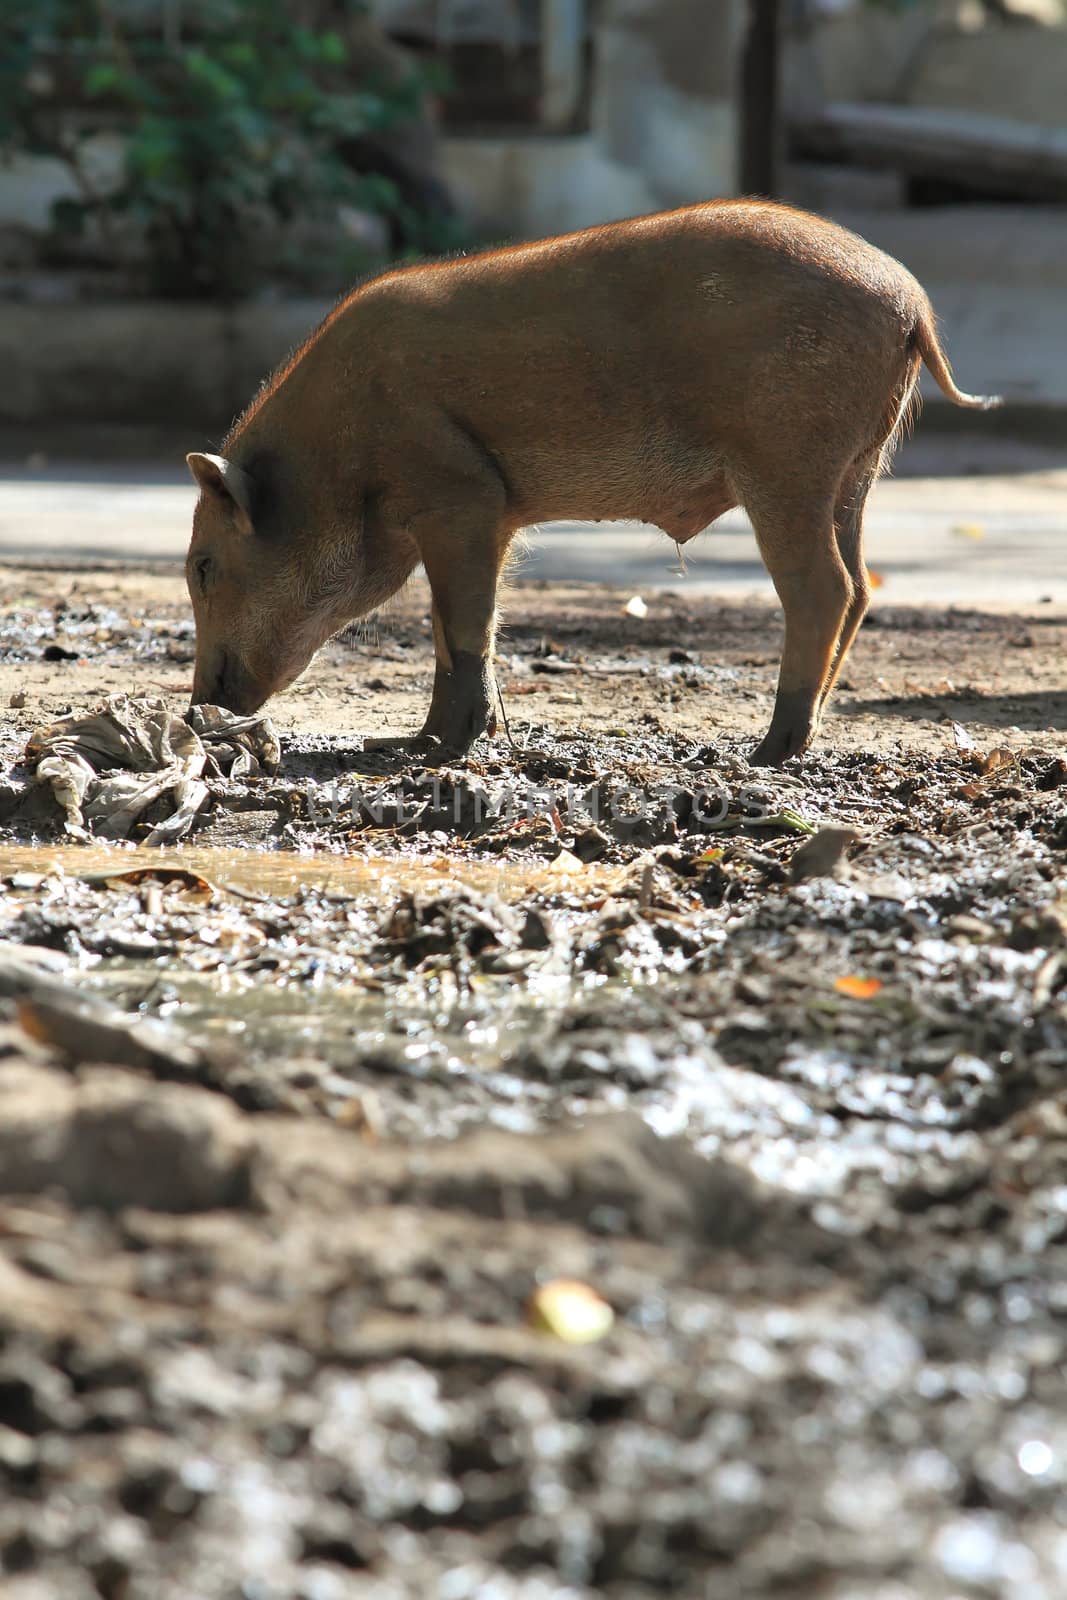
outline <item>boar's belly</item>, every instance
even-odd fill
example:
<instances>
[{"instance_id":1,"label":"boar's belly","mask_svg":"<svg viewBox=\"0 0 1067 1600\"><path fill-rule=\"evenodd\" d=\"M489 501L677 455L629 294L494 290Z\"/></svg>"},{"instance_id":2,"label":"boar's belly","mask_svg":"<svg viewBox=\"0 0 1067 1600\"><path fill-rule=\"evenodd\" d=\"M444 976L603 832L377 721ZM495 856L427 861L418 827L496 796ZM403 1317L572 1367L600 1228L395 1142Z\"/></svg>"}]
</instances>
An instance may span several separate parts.
<instances>
[{"instance_id":1,"label":"boar's belly","mask_svg":"<svg viewBox=\"0 0 1067 1600\"><path fill-rule=\"evenodd\" d=\"M678 544L686 543L705 529L719 517L735 507L737 499L723 478L719 478L694 495L685 497L646 519L660 528Z\"/></svg>"}]
</instances>

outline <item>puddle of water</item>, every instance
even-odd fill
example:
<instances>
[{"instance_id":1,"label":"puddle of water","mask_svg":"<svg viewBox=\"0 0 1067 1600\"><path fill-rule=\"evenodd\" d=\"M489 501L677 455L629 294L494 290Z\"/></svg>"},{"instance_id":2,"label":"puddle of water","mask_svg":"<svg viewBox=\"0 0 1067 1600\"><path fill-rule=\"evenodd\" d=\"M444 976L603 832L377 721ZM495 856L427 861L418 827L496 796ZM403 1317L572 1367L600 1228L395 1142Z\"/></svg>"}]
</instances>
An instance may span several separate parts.
<instances>
[{"instance_id":1,"label":"puddle of water","mask_svg":"<svg viewBox=\"0 0 1067 1600\"><path fill-rule=\"evenodd\" d=\"M584 865L568 855L551 862L424 857L274 853L189 847L160 850L111 845L2 848L0 874L11 886L0 907L14 918L22 904L64 905L65 883L145 872L191 872L258 903L167 893L159 913L148 910L139 887L101 898L104 954L78 949L78 920L93 918L92 895L72 895L75 940L61 982L107 1000L131 1017L139 1014L169 1025L201 1047L224 1046L266 1096L306 1094L329 1116L340 1115L371 1086L391 1135L451 1135L474 1120L531 1128L548 1108L632 1105L654 1125L668 1121L673 1132L704 1127L708 1114L698 1085L707 1063L658 1064L648 1045L620 1080L609 1056L633 1057L638 1041L578 1063L558 1081L554 1069L540 1064L536 1049L571 1008L603 991L603 1028L611 1027L633 975L610 978L577 965L566 935L624 882L633 880L635 866ZM507 949L519 966L471 971L461 927L454 950L445 947L408 972L402 960L377 946L381 913L407 890L428 898L461 884L520 903L525 898L547 906L561 943L537 953ZM516 1066L532 1048L532 1067ZM344 903L326 906L320 894Z\"/></svg>"},{"instance_id":2,"label":"puddle of water","mask_svg":"<svg viewBox=\"0 0 1067 1600\"><path fill-rule=\"evenodd\" d=\"M158 924L134 886L121 902L135 909L128 927L103 896L100 913L114 920L118 953L76 953L59 981L105 999L127 1014L155 1017L203 1046L226 1042L271 1085L287 1062L315 1062L314 1095L334 1110L363 1091L369 1075L389 1107L389 1126L450 1134L475 1115L528 1127L548 1087L511 1078L505 1063L521 1042L537 1038L580 991L603 981L596 975L577 976L566 963L518 980L511 972L455 974L449 950L410 975L387 960L369 960L381 913L406 891L427 899L462 885L512 902L549 901L557 925L585 915L634 872L632 867L585 865L566 855L552 862L423 857L278 853L187 847L160 850L103 845L0 848L0 879L9 882L0 904L14 917L22 905L63 904L64 884L152 872L193 873L247 901L167 894ZM206 938L216 927L232 936L227 943ZM266 909L270 933L256 932ZM140 937L146 942L143 959L135 950ZM82 895L75 916L87 915Z\"/></svg>"},{"instance_id":3,"label":"puddle of water","mask_svg":"<svg viewBox=\"0 0 1067 1600\"><path fill-rule=\"evenodd\" d=\"M354 897L411 890L425 894L461 884L511 901L531 894L569 890L610 891L626 873L626 869L583 864L565 854L553 862L520 862L505 858L461 860L455 856L398 858L394 856L306 854L203 848L149 849L130 846L96 844L52 847L13 846L0 849L0 879L23 874L63 874L69 876L168 869L192 871L223 887L272 896L289 896L307 887Z\"/></svg>"}]
</instances>

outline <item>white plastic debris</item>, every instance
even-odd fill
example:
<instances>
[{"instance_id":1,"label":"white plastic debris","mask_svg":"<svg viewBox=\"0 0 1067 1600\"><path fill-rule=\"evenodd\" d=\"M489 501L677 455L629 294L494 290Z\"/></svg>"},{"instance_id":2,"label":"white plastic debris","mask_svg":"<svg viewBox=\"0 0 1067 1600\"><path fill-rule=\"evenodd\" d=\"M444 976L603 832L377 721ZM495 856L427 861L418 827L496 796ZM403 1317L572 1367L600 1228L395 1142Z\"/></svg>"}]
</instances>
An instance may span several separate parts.
<instances>
[{"instance_id":1,"label":"white plastic debris","mask_svg":"<svg viewBox=\"0 0 1067 1600\"><path fill-rule=\"evenodd\" d=\"M240 717L217 706L195 706L183 717L173 713L160 698L133 698L119 693L109 698L90 715L72 715L34 731L25 750L39 781L48 782L66 817L66 830L77 837L125 838L145 811L163 797L170 795L172 813L152 829L143 842L154 846L183 838L208 795L204 771L242 779L278 770L281 749L272 723L263 716Z\"/></svg>"}]
</instances>

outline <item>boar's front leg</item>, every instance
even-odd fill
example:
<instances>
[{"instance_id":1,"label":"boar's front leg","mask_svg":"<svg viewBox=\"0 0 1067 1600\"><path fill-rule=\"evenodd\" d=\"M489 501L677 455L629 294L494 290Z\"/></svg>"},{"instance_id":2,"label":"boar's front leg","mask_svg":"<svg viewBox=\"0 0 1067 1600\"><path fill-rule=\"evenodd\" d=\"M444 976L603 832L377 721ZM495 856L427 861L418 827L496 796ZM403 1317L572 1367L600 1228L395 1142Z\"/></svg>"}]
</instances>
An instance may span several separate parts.
<instances>
[{"instance_id":1,"label":"boar's front leg","mask_svg":"<svg viewBox=\"0 0 1067 1600\"><path fill-rule=\"evenodd\" d=\"M452 705L457 693L453 656L448 644L443 621L438 607L435 602L432 608L432 622L435 657L435 673L431 703L420 734L411 743L418 743L428 749L445 741L449 732ZM495 732L491 711L488 727ZM490 681L490 697L493 685Z\"/></svg>"},{"instance_id":2,"label":"boar's front leg","mask_svg":"<svg viewBox=\"0 0 1067 1600\"><path fill-rule=\"evenodd\" d=\"M508 521L506 491L501 478L483 475L484 463L477 455L441 478L439 508L432 511L399 509L399 518L414 542L430 584L436 665L432 701L421 732L412 738L365 739L364 748L427 756L434 764L465 755L483 731L495 732L492 661L498 582L514 528ZM471 454L473 447L465 433L450 437L451 445Z\"/></svg>"},{"instance_id":3,"label":"boar's front leg","mask_svg":"<svg viewBox=\"0 0 1067 1600\"><path fill-rule=\"evenodd\" d=\"M411 736L370 737L364 740L364 750L429 758L431 764L465 754L482 731L495 732L496 724L492 709L493 678L489 660L449 648L439 608L435 601L432 611L433 634L435 651L435 674L430 707L420 732Z\"/></svg>"},{"instance_id":4,"label":"boar's front leg","mask_svg":"<svg viewBox=\"0 0 1067 1600\"><path fill-rule=\"evenodd\" d=\"M432 615L435 652L435 675L430 706L422 728L418 734L406 736L365 737L363 748L368 751L409 755L415 757L427 756L439 750L447 725L447 715L453 692L453 675L437 608L434 604Z\"/></svg>"},{"instance_id":5,"label":"boar's front leg","mask_svg":"<svg viewBox=\"0 0 1067 1600\"><path fill-rule=\"evenodd\" d=\"M437 761L465 755L483 731L494 732L492 655L495 629L498 579L506 551L507 537L495 527L468 528L464 529L436 529L420 538L420 547L433 598L433 630L436 664L433 698L422 734L438 740Z\"/></svg>"}]
</instances>

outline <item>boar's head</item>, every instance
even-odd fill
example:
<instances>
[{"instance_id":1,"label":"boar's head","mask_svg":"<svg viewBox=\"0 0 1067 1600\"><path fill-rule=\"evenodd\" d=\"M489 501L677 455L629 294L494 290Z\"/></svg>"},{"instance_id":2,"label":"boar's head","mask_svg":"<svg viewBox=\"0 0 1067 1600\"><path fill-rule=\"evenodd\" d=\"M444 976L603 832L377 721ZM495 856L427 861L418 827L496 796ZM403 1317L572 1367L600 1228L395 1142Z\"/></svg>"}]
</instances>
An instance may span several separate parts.
<instances>
[{"instance_id":1,"label":"boar's head","mask_svg":"<svg viewBox=\"0 0 1067 1600\"><path fill-rule=\"evenodd\" d=\"M196 655L192 702L218 704L237 713L249 714L300 675L319 646L354 613L347 584L331 580L322 563L301 559L294 541L280 537L263 514L264 486L249 472L222 456L194 453L186 458L200 490L186 565L186 576L196 623Z\"/></svg>"}]
</instances>

